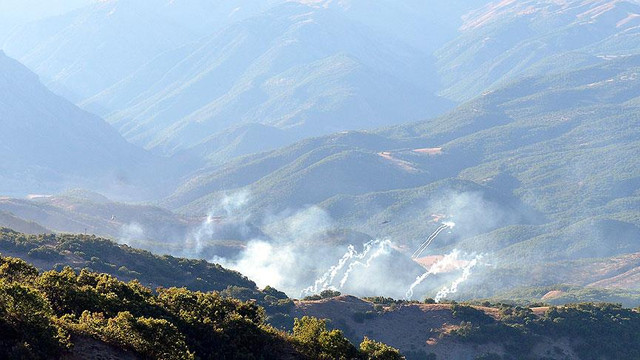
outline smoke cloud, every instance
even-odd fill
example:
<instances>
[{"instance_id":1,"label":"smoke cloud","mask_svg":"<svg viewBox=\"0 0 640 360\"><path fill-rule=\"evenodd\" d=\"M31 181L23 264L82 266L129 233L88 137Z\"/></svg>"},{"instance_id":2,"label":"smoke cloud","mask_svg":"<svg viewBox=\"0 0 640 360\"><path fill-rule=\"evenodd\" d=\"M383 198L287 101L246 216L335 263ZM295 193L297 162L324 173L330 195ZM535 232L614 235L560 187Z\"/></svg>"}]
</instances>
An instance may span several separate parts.
<instances>
[{"instance_id":1,"label":"smoke cloud","mask_svg":"<svg viewBox=\"0 0 640 360\"><path fill-rule=\"evenodd\" d=\"M444 288L439 291L436 296L434 301L439 302L444 299L448 296L457 292L460 285L469 279L472 270L478 263L481 260L482 256L478 256L470 261L463 269L461 276L453 281L450 286Z\"/></svg>"},{"instance_id":2,"label":"smoke cloud","mask_svg":"<svg viewBox=\"0 0 640 360\"><path fill-rule=\"evenodd\" d=\"M208 260L242 273L262 288L270 285L294 297L312 295L331 289L358 296L382 296L411 299L430 295L442 299L457 293L462 286L473 278L482 257L476 257L473 250L456 248L451 239L461 239L488 229L504 217L497 208L483 199L481 194L448 192L425 206L429 213L444 214L436 231L420 240L420 254L439 257L427 267L420 259L411 259L411 240L392 238L373 239L367 234L339 227L324 209L314 206L298 209L290 209L277 213L257 213L252 206L252 196L247 190L221 196L211 207L206 217L186 229L180 242L162 242L162 251L178 256ZM148 248L150 244L159 244L145 239L145 228L137 222L122 227L120 242L135 246ZM443 250L451 245L455 250ZM451 231L446 236L440 235L446 231Z\"/></svg>"},{"instance_id":3,"label":"smoke cloud","mask_svg":"<svg viewBox=\"0 0 640 360\"><path fill-rule=\"evenodd\" d=\"M126 244L134 247L138 244L141 244L145 238L145 231L144 227L140 224L136 222L132 222L126 225L125 225L120 228L120 236L118 242L121 244Z\"/></svg>"}]
</instances>

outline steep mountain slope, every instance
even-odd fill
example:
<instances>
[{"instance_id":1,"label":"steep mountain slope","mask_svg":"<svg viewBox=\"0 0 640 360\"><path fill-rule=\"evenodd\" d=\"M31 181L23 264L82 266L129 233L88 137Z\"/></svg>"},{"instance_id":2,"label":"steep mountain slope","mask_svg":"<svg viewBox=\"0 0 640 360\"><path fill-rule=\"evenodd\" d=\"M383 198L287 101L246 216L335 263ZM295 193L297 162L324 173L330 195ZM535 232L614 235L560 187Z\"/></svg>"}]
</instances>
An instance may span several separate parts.
<instances>
[{"instance_id":1,"label":"steep mountain slope","mask_svg":"<svg viewBox=\"0 0 640 360\"><path fill-rule=\"evenodd\" d=\"M0 227L4 227L14 229L17 231L28 234L41 234L48 233L51 231L40 225L35 222L22 219L9 212L4 211L0 211Z\"/></svg>"},{"instance_id":2,"label":"steep mountain slope","mask_svg":"<svg viewBox=\"0 0 640 360\"><path fill-rule=\"evenodd\" d=\"M372 31L352 21L337 11L290 3L273 8L262 14L234 24L197 43L164 53L113 87L82 103L86 107L123 109L105 116L128 139L147 148L156 148L168 153L204 142L211 134L240 125L258 123L288 130L296 139L343 130L370 128L408 120L416 120L442 111L448 104L431 95L428 86L429 72L427 56L393 38Z\"/></svg>"},{"instance_id":3,"label":"steep mountain slope","mask_svg":"<svg viewBox=\"0 0 640 360\"><path fill-rule=\"evenodd\" d=\"M101 2L65 15L32 24L17 31L6 42L5 49L42 76L48 86L89 110L107 118L129 141L170 154L196 146L192 153L214 162L225 161L231 155L270 150L310 135L315 136L342 130L368 128L425 118L440 113L453 104L433 95L439 88L439 80L435 73L431 53L455 35L462 16L469 10L487 2L463 1L455 4L441 0L426 4L419 1L393 2L388 0L372 3L360 0L340 1L209 1L195 0L171 2L120 0ZM264 146L242 147L244 133L231 137L238 126L250 127L262 137L270 137L272 127L287 133ZM223 141L212 147L212 141Z\"/></svg>"},{"instance_id":4,"label":"steep mountain slope","mask_svg":"<svg viewBox=\"0 0 640 360\"><path fill-rule=\"evenodd\" d=\"M240 4L234 1L215 2L194 0L176 2L172 1L129 0L101 1L69 13L36 22L16 30L5 42L4 49L11 56L21 61L41 76L50 88L76 102L89 97L119 81L160 53L189 42L216 30L234 20L258 11L268 3L261 1L247 0Z\"/></svg>"},{"instance_id":5,"label":"steep mountain slope","mask_svg":"<svg viewBox=\"0 0 640 360\"><path fill-rule=\"evenodd\" d=\"M0 53L0 123L2 127L0 139L0 191L4 194L19 194L25 192L43 192L56 191L70 183L80 186L95 187L126 192L147 165L155 161L153 157L125 141L117 132L101 119L78 108L66 100L52 93L38 81L38 77L17 62Z\"/></svg>"},{"instance_id":6,"label":"steep mountain slope","mask_svg":"<svg viewBox=\"0 0 640 360\"><path fill-rule=\"evenodd\" d=\"M613 59L638 53L640 3L636 0L618 1L605 0L571 1L532 0L528 1L508 1L494 2L469 14L466 18L459 37L436 52L437 61L443 83L442 95L458 101L471 98L483 92L524 76L560 73L592 64L601 64Z\"/></svg>"},{"instance_id":7,"label":"steep mountain slope","mask_svg":"<svg viewBox=\"0 0 640 360\"><path fill-rule=\"evenodd\" d=\"M85 193L69 192L64 194L30 199L0 198L0 209L20 218L35 222L57 232L68 233L87 233L119 240L126 239L131 245L135 243L142 244L146 242L153 242L164 243L167 249L172 248L171 242L184 239L190 228L199 224L200 220L178 216L166 210L152 206L144 205L133 205L115 202L105 198L90 197ZM174 250L180 248L175 245ZM7 224L6 227L13 228Z\"/></svg>"},{"instance_id":8,"label":"steep mountain slope","mask_svg":"<svg viewBox=\"0 0 640 360\"><path fill-rule=\"evenodd\" d=\"M530 359L632 359L638 354L633 342L628 344L632 348L623 348L616 345L608 346L609 342L617 343L618 335L606 330L613 321L615 330L636 337L638 314L633 310L610 304L574 304L563 307L521 307L502 304L483 306L408 303L385 298L370 298L365 301L347 296L341 296L328 299L296 302L295 315L307 315L330 319L333 326L344 331L352 340L366 337L387 343L400 349L408 360L429 359L459 359L463 360L515 358ZM621 316L624 326L613 319Z\"/></svg>"},{"instance_id":9,"label":"steep mountain slope","mask_svg":"<svg viewBox=\"0 0 640 360\"><path fill-rule=\"evenodd\" d=\"M4 228L0 228L0 251L3 255L19 257L32 262L42 270L51 270L62 264L78 270L85 268L106 272L125 281L136 279L147 286L154 288L161 287L183 286L196 291L221 291L230 286L236 286L256 290L256 284L239 273L205 261L181 259L169 256L159 256L124 245L119 245L105 239L98 238L92 235L26 235Z\"/></svg>"},{"instance_id":10,"label":"steep mountain slope","mask_svg":"<svg viewBox=\"0 0 640 360\"><path fill-rule=\"evenodd\" d=\"M371 132L353 132L308 140L291 147L269 153L247 157L203 173L186 183L168 200L171 207L183 206L217 188L233 189L253 184L260 194L280 193L276 184L284 184L281 189L285 192L293 183L289 179L312 174L303 182L311 187L320 182L311 170L316 166L327 166L359 156L356 167L353 161L349 165L333 167L337 179L342 171L353 176L352 180L331 182L338 188L333 195L362 193L413 187L456 176L521 196L521 191L533 191L537 200L534 208L545 213L585 210L568 189L585 188L587 177L555 187L548 186L561 179L567 181L580 175L575 170L584 171L599 186L606 186L610 192L588 192L592 202L601 196L609 196L608 200L598 200L600 207L620 196L632 198L636 187L636 175L629 162L635 161L637 136L636 126L637 118L633 102L640 92L635 75L638 71L639 57L631 57L567 73L561 79L555 76L525 79L476 99L445 116L433 120ZM301 192L305 198L297 203L315 203L314 192ZM371 189L353 190L359 186L358 174L361 169L360 178L371 184ZM618 166L615 179L611 178L611 166ZM376 181L389 181L388 186L374 186ZM556 168L547 168L537 164L553 163ZM625 162L615 162L614 157L623 157ZM595 150L601 156L590 159ZM368 175L364 175L368 167L373 167ZM379 166L386 170L373 170Z\"/></svg>"},{"instance_id":11,"label":"steep mountain slope","mask_svg":"<svg viewBox=\"0 0 640 360\"><path fill-rule=\"evenodd\" d=\"M567 72L560 76L529 77L478 97L441 118L368 132L349 132L307 140L283 149L238 159L200 173L180 187L164 204L187 213L204 213L227 194L240 190L250 193L249 212L257 218L317 203L329 212L337 227L350 228L379 237L390 237L404 254L411 254L442 221L454 221L457 225L449 234L443 233L429 250L431 254L446 255L456 248L468 254L485 253L494 268L477 270L476 281L468 282L464 297L485 291L487 296L511 287L533 284L543 286L563 281L584 286L600 280L569 271L565 262L577 259L610 258L640 251L640 215L637 208L640 148L637 100L640 90L637 74L640 70L640 56L630 56ZM527 270L530 263L555 270L556 276L531 277ZM485 277L502 279L487 285L482 281ZM434 295L438 288L423 293Z\"/></svg>"}]
</instances>

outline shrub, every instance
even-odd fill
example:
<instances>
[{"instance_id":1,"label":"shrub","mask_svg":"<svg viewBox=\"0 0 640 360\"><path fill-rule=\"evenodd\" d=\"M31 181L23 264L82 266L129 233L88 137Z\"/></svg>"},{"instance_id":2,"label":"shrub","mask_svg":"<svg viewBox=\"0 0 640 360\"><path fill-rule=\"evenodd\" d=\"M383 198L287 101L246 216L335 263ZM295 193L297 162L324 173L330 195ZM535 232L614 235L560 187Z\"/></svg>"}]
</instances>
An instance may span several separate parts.
<instances>
[{"instance_id":1,"label":"shrub","mask_svg":"<svg viewBox=\"0 0 640 360\"><path fill-rule=\"evenodd\" d=\"M129 349L141 355L151 359L184 360L193 360L194 356L187 347L184 337L175 326L166 320L162 320L150 318L136 318L129 312L119 313L116 317L108 319L101 313L93 314L86 311L82 314L79 323L79 329L103 341L122 348Z\"/></svg>"},{"instance_id":2,"label":"shrub","mask_svg":"<svg viewBox=\"0 0 640 360\"><path fill-rule=\"evenodd\" d=\"M328 331L326 327L326 321L306 316L300 319L294 319L293 338L297 344L299 351L311 359L324 360L345 360L357 358L359 354L357 350L344 336L341 331L337 330Z\"/></svg>"},{"instance_id":3,"label":"shrub","mask_svg":"<svg viewBox=\"0 0 640 360\"><path fill-rule=\"evenodd\" d=\"M398 350L388 345L371 340L368 338L366 336L360 345L360 351L362 352L366 359L373 360L401 360L405 359Z\"/></svg>"},{"instance_id":4,"label":"shrub","mask_svg":"<svg viewBox=\"0 0 640 360\"><path fill-rule=\"evenodd\" d=\"M332 290L325 290L320 293L321 298L326 299L332 298L336 297L341 296L341 292Z\"/></svg>"},{"instance_id":5,"label":"shrub","mask_svg":"<svg viewBox=\"0 0 640 360\"><path fill-rule=\"evenodd\" d=\"M54 249L50 247L46 246L42 246L33 249L28 252L28 256L37 259L49 261L58 261L63 259L65 257L60 254Z\"/></svg>"},{"instance_id":6,"label":"shrub","mask_svg":"<svg viewBox=\"0 0 640 360\"><path fill-rule=\"evenodd\" d=\"M64 330L56 325L52 320L52 310L44 297L35 290L16 283L10 284L0 280L0 358L11 359L49 359L57 356L70 346L69 337Z\"/></svg>"},{"instance_id":7,"label":"shrub","mask_svg":"<svg viewBox=\"0 0 640 360\"><path fill-rule=\"evenodd\" d=\"M38 272L36 268L28 264L24 261L20 259L12 258L0 258L0 278L7 280L9 282L19 282L23 283L28 282L32 282L38 276Z\"/></svg>"}]
</instances>

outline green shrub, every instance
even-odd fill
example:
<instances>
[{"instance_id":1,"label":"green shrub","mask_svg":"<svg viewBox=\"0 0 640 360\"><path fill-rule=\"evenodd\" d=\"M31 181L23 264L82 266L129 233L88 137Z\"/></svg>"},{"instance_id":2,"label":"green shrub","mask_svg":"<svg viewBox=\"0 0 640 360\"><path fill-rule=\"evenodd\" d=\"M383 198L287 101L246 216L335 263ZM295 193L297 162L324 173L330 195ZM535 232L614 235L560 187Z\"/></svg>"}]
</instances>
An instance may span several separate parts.
<instances>
[{"instance_id":1,"label":"green shrub","mask_svg":"<svg viewBox=\"0 0 640 360\"><path fill-rule=\"evenodd\" d=\"M50 261L58 261L63 259L65 257L60 254L54 249L50 247L46 246L42 246L33 249L28 252L28 256L35 259Z\"/></svg>"},{"instance_id":2,"label":"green shrub","mask_svg":"<svg viewBox=\"0 0 640 360\"><path fill-rule=\"evenodd\" d=\"M152 359L183 360L191 360L195 358L186 345L185 338L172 323L163 319L137 318L128 312L123 312L112 318L106 319L102 313L94 314L85 311L80 318L78 328L86 333L106 342L119 347L131 350L145 357Z\"/></svg>"},{"instance_id":3,"label":"green shrub","mask_svg":"<svg viewBox=\"0 0 640 360\"><path fill-rule=\"evenodd\" d=\"M345 360L354 359L359 356L357 349L345 338L341 331L337 330L328 331L326 327L326 321L306 316L300 319L294 319L293 337L300 352L311 359L324 360Z\"/></svg>"},{"instance_id":4,"label":"green shrub","mask_svg":"<svg viewBox=\"0 0 640 360\"><path fill-rule=\"evenodd\" d=\"M64 330L56 325L52 320L53 313L45 298L35 290L16 283L10 284L0 279L0 358L9 359L47 359L54 358L70 347L69 336Z\"/></svg>"},{"instance_id":5,"label":"green shrub","mask_svg":"<svg viewBox=\"0 0 640 360\"><path fill-rule=\"evenodd\" d=\"M365 359L372 360L401 360L405 359L398 350L392 347L382 343L371 340L365 336L360 345L360 351L365 355Z\"/></svg>"}]
</instances>

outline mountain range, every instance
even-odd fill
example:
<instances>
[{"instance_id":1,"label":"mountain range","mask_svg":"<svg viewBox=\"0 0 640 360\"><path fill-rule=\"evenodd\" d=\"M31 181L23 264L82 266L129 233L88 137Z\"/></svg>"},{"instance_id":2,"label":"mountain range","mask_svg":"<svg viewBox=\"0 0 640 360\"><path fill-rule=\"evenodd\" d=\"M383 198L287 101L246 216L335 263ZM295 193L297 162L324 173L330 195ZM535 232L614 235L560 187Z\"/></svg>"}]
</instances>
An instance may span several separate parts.
<instances>
[{"instance_id":1,"label":"mountain range","mask_svg":"<svg viewBox=\"0 0 640 360\"><path fill-rule=\"evenodd\" d=\"M435 95L439 82L431 53L455 34L462 12L475 6L469 0L454 6L441 0L429 8L416 1L408 1L400 6L387 0L372 4L361 1L274 1L210 2L194 0L175 2L117 0L98 3L61 16L27 25L13 33L5 43L5 50L42 76L48 86L84 108L104 117L131 142L163 154L172 154L186 149L213 162L229 160L209 144L223 140L222 147L226 148L244 140L239 137L225 139L240 126L249 126L265 137L275 132L284 133L257 149L268 150L307 137L345 130L368 128L428 118L452 107L453 103ZM234 152L242 155L251 153L236 145Z\"/></svg>"},{"instance_id":2,"label":"mountain range","mask_svg":"<svg viewBox=\"0 0 640 360\"><path fill-rule=\"evenodd\" d=\"M329 224L294 246L319 245L336 257L351 243L360 249L373 239L392 239L394 259L405 260L444 221L456 222L431 245L429 256L445 256L457 250L489 259L459 296L487 297L529 286L611 284L631 290L638 266L632 259L640 250L640 169L638 25L640 2L631 0L456 2L437 1L426 7L423 2L305 1L103 1L22 27L6 39L4 50L34 71L0 54L0 117L2 121L0 179L2 221L27 231L90 232L164 252L180 247L201 226L215 224L219 229L205 234L205 252L190 255L212 258L216 251L238 257L256 240L271 240L283 247L293 236L280 237L273 224L296 224L298 212L318 211ZM575 270L623 262L610 272L587 277ZM89 192L61 192L77 188L88 188L118 200L148 200L142 205L112 201ZM435 288L423 288L417 296L434 295ZM485 278L502 279L494 284L483 284ZM240 206L228 203L240 193ZM527 272L534 265L540 277ZM414 276L415 260L407 273ZM25 194L44 194L23 200Z\"/></svg>"}]
</instances>

